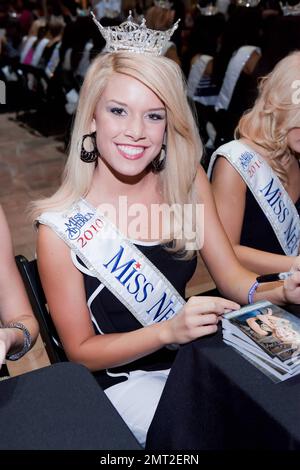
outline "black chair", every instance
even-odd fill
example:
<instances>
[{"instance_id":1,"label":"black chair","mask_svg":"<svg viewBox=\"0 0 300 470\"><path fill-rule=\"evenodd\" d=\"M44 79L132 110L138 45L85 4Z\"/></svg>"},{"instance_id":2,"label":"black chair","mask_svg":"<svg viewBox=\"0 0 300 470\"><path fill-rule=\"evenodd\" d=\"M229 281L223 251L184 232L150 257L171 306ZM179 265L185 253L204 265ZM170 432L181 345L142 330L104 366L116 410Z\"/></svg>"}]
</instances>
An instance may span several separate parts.
<instances>
[{"instance_id":1,"label":"black chair","mask_svg":"<svg viewBox=\"0 0 300 470\"><path fill-rule=\"evenodd\" d=\"M17 266L21 275L28 296L34 313L39 324L40 332L43 341L50 361L52 363L67 361L67 358L63 349L59 342L57 333L48 310L46 300L39 276L36 260L27 261L27 258L22 255L17 255L15 258Z\"/></svg>"},{"instance_id":2,"label":"black chair","mask_svg":"<svg viewBox=\"0 0 300 470\"><path fill-rule=\"evenodd\" d=\"M74 371L78 376L78 381L82 383L77 387L71 386L71 398L76 401L75 394L90 398L86 401L81 397L77 397L79 405L70 406L67 398L67 405L62 403L61 399L50 401L54 411L53 417L49 411L45 414L49 417L44 424L43 417L45 405L35 408L34 413L29 406L22 421L28 427L29 416L34 415L33 428L38 431L31 432L31 437L24 440L24 436L19 431L20 439L7 437L3 446L0 441L0 448L18 449L29 449L33 448L54 449L94 448L97 436L99 440L95 448L102 449L119 449L141 450L141 447L125 423L114 408L97 382L95 382L100 390L95 393L96 387L91 383L88 390L89 395L85 395L85 391L80 389L88 386L88 382L94 381L90 372L83 366L69 362L68 364L63 363L68 360L61 345L59 344L58 335L48 310L45 296L40 279L36 260L29 261L22 255L16 255L15 260L23 281L34 313L39 324L41 336L51 363L62 363L55 365L56 369L50 368L43 368L26 375L26 379L35 379L41 377L43 382L36 384L40 395L47 397L49 393L47 392L40 394L42 387L51 392L50 396L57 392L57 388L53 383L53 379L59 380L59 386L65 387L60 392L64 395L69 392L66 384L76 383L76 377L69 377L69 371ZM87 428L87 434L83 440L72 430L67 432L66 416L67 413L67 423L83 430L82 420ZM66 375L61 374L52 378L45 375L53 374L54 370L66 371ZM61 424L59 432L50 431L57 427L57 422ZM47 384L48 379L52 380L50 388ZM4 408L4 414L9 415L8 409ZM58 420L55 413L64 417ZM91 412L92 406L96 406L95 411ZM89 420L94 423L90 427L88 424ZM79 377L78 372L87 375ZM18 408L13 407L17 416ZM0 409L2 418L2 408L0 399ZM96 437L94 435L95 426L97 428ZM38 439L40 447L36 447ZM42 402L48 399L41 398ZM36 405L35 400L30 401ZM86 411L81 411L84 406ZM5 396L11 396L10 392ZM96 420L96 414L100 415ZM93 391L94 397L90 395ZM60 410L56 411L58 405ZM22 403L19 398L18 403ZM59 439L64 438L64 442Z\"/></svg>"}]
</instances>

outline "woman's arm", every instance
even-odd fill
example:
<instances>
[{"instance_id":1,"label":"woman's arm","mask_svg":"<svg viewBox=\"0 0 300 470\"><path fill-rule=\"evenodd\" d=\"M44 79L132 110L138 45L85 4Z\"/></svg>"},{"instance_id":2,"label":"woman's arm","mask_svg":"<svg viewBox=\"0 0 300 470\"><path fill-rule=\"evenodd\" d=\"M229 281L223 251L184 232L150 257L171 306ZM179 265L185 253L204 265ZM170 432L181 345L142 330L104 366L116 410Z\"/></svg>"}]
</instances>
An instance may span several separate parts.
<instances>
[{"instance_id":1,"label":"woman's arm","mask_svg":"<svg viewBox=\"0 0 300 470\"><path fill-rule=\"evenodd\" d=\"M70 360L84 364L91 370L96 370L119 366L133 361L149 354L168 344L177 343L181 344L216 331L219 317L227 309L234 309L240 307L236 303L223 299L205 298L191 298L179 314L169 320L130 332L99 335L95 334L87 306L83 277L72 262L69 248L49 227L41 225L39 229L37 248L39 272L51 314L66 354Z\"/></svg>"},{"instance_id":2,"label":"woman's arm","mask_svg":"<svg viewBox=\"0 0 300 470\"><path fill-rule=\"evenodd\" d=\"M0 237L1 241L0 260L0 318L2 326L0 330L0 363L1 365L7 353L11 354L20 351L24 344L24 334L22 330L15 328L5 328L5 326L11 323L23 323L30 333L33 346L38 334L38 326L27 297L23 283L15 263L11 239L9 229L2 209L0 205Z\"/></svg>"},{"instance_id":3,"label":"woman's arm","mask_svg":"<svg viewBox=\"0 0 300 470\"><path fill-rule=\"evenodd\" d=\"M243 267L236 257L232 247L219 218L210 185L206 175L203 169L199 168L196 182L199 196L199 201L204 204L205 219L204 224L204 244L201 253L203 259L208 269L218 288L225 296L242 304L248 304L248 294L250 286L255 282L257 275ZM300 273L297 272L282 284L277 282L262 284L258 287L254 297L255 300L266 299L276 304L291 303L300 303Z\"/></svg>"},{"instance_id":4,"label":"woman's arm","mask_svg":"<svg viewBox=\"0 0 300 470\"><path fill-rule=\"evenodd\" d=\"M296 257L275 254L240 245L241 233L245 210L246 184L230 163L224 157L219 157L215 163L212 180L212 188L219 216L229 239L239 260L243 266L259 274L265 274L275 272L289 271Z\"/></svg>"}]
</instances>

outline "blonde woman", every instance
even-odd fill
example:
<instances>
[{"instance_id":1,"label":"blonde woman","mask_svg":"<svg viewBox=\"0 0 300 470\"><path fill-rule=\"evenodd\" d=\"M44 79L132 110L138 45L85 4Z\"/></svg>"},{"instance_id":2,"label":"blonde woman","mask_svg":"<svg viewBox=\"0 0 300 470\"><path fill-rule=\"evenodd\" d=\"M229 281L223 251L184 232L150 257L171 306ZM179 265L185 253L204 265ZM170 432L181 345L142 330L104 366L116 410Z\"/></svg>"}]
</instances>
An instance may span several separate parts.
<instances>
[{"instance_id":1,"label":"blonde woman","mask_svg":"<svg viewBox=\"0 0 300 470\"><path fill-rule=\"evenodd\" d=\"M229 309L235 309L247 301L248 291L256 276L242 268L237 261L217 216L209 183L198 162L202 152L201 142L186 97L184 83L179 67L167 58L130 50L113 52L98 56L89 68L81 90L69 156L62 186L52 197L35 203L34 217L40 222L37 249L39 271L51 313L63 346L70 360L84 364L93 371L112 402L143 446L175 353L173 346L216 332L220 315ZM232 301L222 298L196 297L183 301L185 286L195 270L195 251L202 246L199 239L201 231L205 235L201 253L218 286ZM267 297L281 303L287 294L293 300L300 298L300 274L296 273L275 290L256 293L257 298ZM184 207L196 209L198 204L205 205L205 222L199 217L185 217L183 230L181 212ZM157 214L163 208L174 208L172 214Z\"/></svg>"},{"instance_id":2,"label":"blonde woman","mask_svg":"<svg viewBox=\"0 0 300 470\"><path fill-rule=\"evenodd\" d=\"M261 81L258 97L253 108L241 118L236 131L237 140L228 143L216 150L210 163L209 172L219 215L237 256L241 263L247 268L261 274L273 272L289 271L299 252L300 244L300 224L299 220L300 204L300 171L299 167L300 147L300 107L299 90L296 85L300 83L300 52L295 52L280 61L271 73Z\"/></svg>"},{"instance_id":3,"label":"blonde woman","mask_svg":"<svg viewBox=\"0 0 300 470\"><path fill-rule=\"evenodd\" d=\"M9 230L5 216L1 206L0 207L0 232L1 240L0 263L0 369L6 357L11 360L16 360L23 356L34 344L38 334L38 326L33 314L21 279L15 263Z\"/></svg>"}]
</instances>

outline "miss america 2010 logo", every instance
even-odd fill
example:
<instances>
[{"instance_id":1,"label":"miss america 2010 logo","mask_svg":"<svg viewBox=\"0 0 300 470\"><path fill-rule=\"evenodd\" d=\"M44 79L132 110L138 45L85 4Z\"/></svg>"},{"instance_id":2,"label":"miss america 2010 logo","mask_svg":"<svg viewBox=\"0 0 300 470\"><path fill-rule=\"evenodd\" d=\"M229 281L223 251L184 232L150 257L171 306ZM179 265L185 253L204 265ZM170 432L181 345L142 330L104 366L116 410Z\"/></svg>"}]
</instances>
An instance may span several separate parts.
<instances>
[{"instance_id":1,"label":"miss america 2010 logo","mask_svg":"<svg viewBox=\"0 0 300 470\"><path fill-rule=\"evenodd\" d=\"M90 212L88 212L85 214L77 213L68 219L68 222L65 223L66 230L65 231L67 234L69 240L75 240L80 236L82 227L90 220L91 220L94 214Z\"/></svg>"}]
</instances>

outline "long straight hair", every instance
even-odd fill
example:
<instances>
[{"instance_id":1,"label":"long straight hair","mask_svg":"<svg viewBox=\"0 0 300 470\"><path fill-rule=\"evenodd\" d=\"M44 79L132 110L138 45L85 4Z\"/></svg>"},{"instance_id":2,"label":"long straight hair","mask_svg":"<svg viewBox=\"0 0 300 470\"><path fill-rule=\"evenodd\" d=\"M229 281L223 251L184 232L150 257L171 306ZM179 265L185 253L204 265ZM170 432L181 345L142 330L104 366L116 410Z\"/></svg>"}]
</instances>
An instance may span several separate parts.
<instances>
[{"instance_id":1,"label":"long straight hair","mask_svg":"<svg viewBox=\"0 0 300 470\"><path fill-rule=\"evenodd\" d=\"M146 56L129 52L117 52L98 56L91 64L81 89L76 117L72 134L69 156L64 170L62 184L56 193L48 198L35 201L32 206L32 216L35 221L44 211L57 211L64 210L81 197L85 197L90 189L95 165L85 163L80 160L80 150L83 135L89 133L96 106L107 83L113 73L120 73L135 78L152 90L165 105L167 117L167 155L165 168L159 175L163 189L164 199L169 205L178 204L196 204L196 193L194 185L197 170L202 154L202 146L197 126L187 100L185 84L180 68L172 61L164 57ZM184 253L184 259L192 257L194 252L184 252L188 241L184 238L174 240L172 251ZM196 231L195 220L193 220L191 229Z\"/></svg>"}]
</instances>

